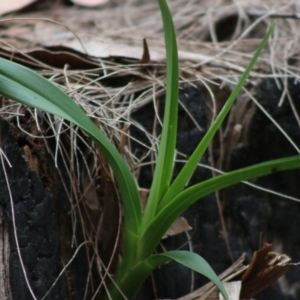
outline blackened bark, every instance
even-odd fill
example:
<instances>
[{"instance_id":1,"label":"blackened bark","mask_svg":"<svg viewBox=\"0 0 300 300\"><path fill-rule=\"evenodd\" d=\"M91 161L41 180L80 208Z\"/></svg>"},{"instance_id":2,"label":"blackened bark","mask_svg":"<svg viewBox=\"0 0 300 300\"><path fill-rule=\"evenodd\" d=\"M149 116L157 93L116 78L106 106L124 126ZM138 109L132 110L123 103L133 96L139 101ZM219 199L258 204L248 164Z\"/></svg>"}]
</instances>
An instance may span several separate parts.
<instances>
[{"instance_id":1,"label":"blackened bark","mask_svg":"<svg viewBox=\"0 0 300 300\"><path fill-rule=\"evenodd\" d=\"M54 197L53 193L44 189L42 181L38 177L36 173L28 168L22 153L9 124L5 120L0 120L1 136L1 147L3 152L6 156L9 163L3 158L4 164L0 166L0 203L4 218L3 221L8 230L10 250L9 263L9 269L10 283L12 298L20 300L32 299L24 276L25 271L30 286L37 299L42 298L51 287L59 273L62 267L60 262L58 220ZM63 299L64 289L64 277L62 277L52 289L47 299ZM24 270L21 265L16 243L16 237L18 241L20 254L23 262ZM16 228L17 237L15 235L14 228Z\"/></svg>"},{"instance_id":2,"label":"blackened bark","mask_svg":"<svg viewBox=\"0 0 300 300\"><path fill-rule=\"evenodd\" d=\"M220 193L220 199L228 237L229 249L226 245L215 195L205 197L193 205L184 215L193 229L190 234L193 251L198 253L208 261L216 272L221 274L230 264L244 253L249 260L253 252L259 249L261 242L273 243L275 251L289 255L295 263L300 261L300 238L299 233L300 223L299 219L300 207L299 203L257 190L243 184L239 184ZM223 136L218 136L213 143L213 151L204 155L201 162L210 165L212 161L211 153L213 153L214 161L220 164L222 168L228 171L268 160L297 154L286 138L278 130L272 122L249 101L241 97L233 110L236 115L227 118L223 126ZM202 131L198 129L181 107L179 111L179 128L177 144L177 150L189 156L207 130L211 113L209 109L211 102L203 86L195 87L183 86L179 97L190 113L200 124ZM176 298L189 293L192 279L190 270L172 262L155 271L153 276L140 292L139 299L154 299L152 281L154 277L154 289L158 298ZM255 89L254 93L259 101L284 129L299 147L300 143L300 135L299 126L287 98L285 100L282 107L277 107L282 93L273 80L264 80ZM300 192L300 171L296 170L282 173L275 173L270 176L254 180L253 183L285 194L299 198ZM287 273L283 279L284 285L276 283L256 297L256 299L291 300L300 299L300 291L298 283L300 276L300 268L298 267ZM152 131L155 112L151 109L152 104L132 115L148 130ZM185 245L182 249L189 250L187 245L188 239L184 233L162 241L165 250L172 250ZM300 110L300 85L291 80L289 84L290 95L299 114ZM190 184L200 182L212 176L211 171L199 167L191 179ZM151 168L146 168L140 172L140 186L149 188L152 177ZM195 273L194 288L202 286L206 281L203 276ZM143 142L147 142L140 131L132 130L133 134ZM217 105L223 106L225 96L218 94L216 98ZM175 168L175 174L183 166L178 164ZM144 153L137 145L133 145L138 148L135 153ZM227 125L228 130L226 139L224 133ZM220 162L221 152L226 154ZM242 129L240 137L238 129ZM161 105L160 112L164 109ZM237 129L236 133L232 132Z\"/></svg>"}]
</instances>

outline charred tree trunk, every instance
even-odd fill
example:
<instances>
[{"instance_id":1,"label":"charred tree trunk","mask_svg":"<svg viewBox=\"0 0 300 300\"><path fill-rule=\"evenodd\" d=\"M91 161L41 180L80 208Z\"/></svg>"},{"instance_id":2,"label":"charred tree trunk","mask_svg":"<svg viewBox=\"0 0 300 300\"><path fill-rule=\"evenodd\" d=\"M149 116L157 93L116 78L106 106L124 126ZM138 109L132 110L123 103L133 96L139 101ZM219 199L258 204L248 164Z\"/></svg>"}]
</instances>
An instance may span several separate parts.
<instances>
[{"instance_id":1,"label":"charred tree trunk","mask_svg":"<svg viewBox=\"0 0 300 300\"><path fill-rule=\"evenodd\" d=\"M27 151L27 154L22 153L20 146L10 125L5 120L0 120L1 138L1 146L0 189L1 222L1 251L2 267L0 280L1 292L1 299L32 299L32 292L38 300L50 290L48 299L64 299L66 279L62 276L52 288L52 286L61 270L59 235L58 229L59 223L54 190L49 185L46 189L37 174L38 162L36 157L29 157L31 149L27 145L23 145L23 150Z\"/></svg>"},{"instance_id":2,"label":"charred tree trunk","mask_svg":"<svg viewBox=\"0 0 300 300\"><path fill-rule=\"evenodd\" d=\"M0 299L6 300L39 299L83 299L100 298L102 290L98 289L101 284L102 262L114 269L116 260L112 257L114 252L117 259L121 237L119 232L120 220L120 206L114 183L111 179L107 165L100 154L97 157L97 170L92 180L80 169L82 180L78 186L82 190L80 195L75 195L74 184L65 161L58 155L56 168L54 159L47 149L55 149L56 142L54 138L40 139L31 137L18 129L13 120L11 124L0 118L1 154L0 179ZM34 121L24 116L22 125L31 133L36 134L37 129ZM69 147L70 139L60 136L64 141L64 147ZM53 133L49 133L49 128L44 128L44 133L53 137ZM89 154L83 149L86 161L90 159Z\"/></svg>"}]
</instances>

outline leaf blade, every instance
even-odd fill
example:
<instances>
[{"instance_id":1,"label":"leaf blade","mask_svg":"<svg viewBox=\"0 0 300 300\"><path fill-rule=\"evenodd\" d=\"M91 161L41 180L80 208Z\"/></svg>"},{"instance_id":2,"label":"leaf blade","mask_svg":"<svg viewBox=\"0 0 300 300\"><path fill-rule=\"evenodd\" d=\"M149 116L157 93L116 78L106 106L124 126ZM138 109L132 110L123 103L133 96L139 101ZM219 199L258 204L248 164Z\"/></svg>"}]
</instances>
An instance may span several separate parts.
<instances>
[{"instance_id":1,"label":"leaf blade","mask_svg":"<svg viewBox=\"0 0 300 300\"><path fill-rule=\"evenodd\" d=\"M200 183L188 188L182 192L167 205L161 208L158 214L146 230L140 242L140 252L142 253L142 257L146 257L153 252L156 246L160 241L163 235L171 225L175 219L181 215L185 210L198 200L216 191L233 185L239 182L271 174L275 171L278 172L300 168L300 154L292 157L269 161L223 174Z\"/></svg>"},{"instance_id":2,"label":"leaf blade","mask_svg":"<svg viewBox=\"0 0 300 300\"><path fill-rule=\"evenodd\" d=\"M158 255L166 257L187 267L190 269L199 273L206 277L214 283L220 291L224 297L225 299L229 300L229 298L225 289L220 279L219 278L208 263L202 257L197 254L193 252L187 251L170 251Z\"/></svg>"},{"instance_id":3,"label":"leaf blade","mask_svg":"<svg viewBox=\"0 0 300 300\"><path fill-rule=\"evenodd\" d=\"M127 274L119 283L119 288L124 294L128 299L133 299L137 291L137 288L133 289L132 287L135 286L136 287L141 285L154 269L161 265L170 261L174 261L183 265L201 274L211 280L219 289L227 300L228 298L227 293L218 277L210 266L202 257L195 253L187 251L170 251L166 252L152 255L146 259L134 266L130 273ZM112 295L110 295L111 299L124 299L121 294L118 290L114 290Z\"/></svg>"},{"instance_id":4,"label":"leaf blade","mask_svg":"<svg viewBox=\"0 0 300 300\"><path fill-rule=\"evenodd\" d=\"M262 41L256 51L233 91L219 114L208 131L198 145L180 172L171 185L170 188L163 198L160 203L160 209L164 206L168 204L169 201L181 192L184 188L189 179L192 175L202 157L204 153L207 149L211 141L227 115L250 73L260 54L266 45L269 38L274 31L275 23L273 23Z\"/></svg>"},{"instance_id":5,"label":"leaf blade","mask_svg":"<svg viewBox=\"0 0 300 300\"><path fill-rule=\"evenodd\" d=\"M132 248L133 239L131 234L138 236L142 217L141 205L135 180L126 163L116 149L109 140L97 127L92 121L74 101L46 79L27 68L1 58L0 59L0 93L9 98L24 104L56 115L69 121L83 129L94 141L101 150L112 168L121 194L124 206L125 222L127 240L130 245L125 246L125 248Z\"/></svg>"},{"instance_id":6,"label":"leaf blade","mask_svg":"<svg viewBox=\"0 0 300 300\"><path fill-rule=\"evenodd\" d=\"M167 64L167 71L166 98L162 133L157 160L149 197L145 211L143 221L143 227L144 229L154 216L155 216L158 203L169 187L172 176L174 161L174 156L176 144L177 127L178 101L179 67L178 58L176 36L173 22L171 14L167 4L165 0L158 0L163 22L165 41Z\"/></svg>"}]
</instances>

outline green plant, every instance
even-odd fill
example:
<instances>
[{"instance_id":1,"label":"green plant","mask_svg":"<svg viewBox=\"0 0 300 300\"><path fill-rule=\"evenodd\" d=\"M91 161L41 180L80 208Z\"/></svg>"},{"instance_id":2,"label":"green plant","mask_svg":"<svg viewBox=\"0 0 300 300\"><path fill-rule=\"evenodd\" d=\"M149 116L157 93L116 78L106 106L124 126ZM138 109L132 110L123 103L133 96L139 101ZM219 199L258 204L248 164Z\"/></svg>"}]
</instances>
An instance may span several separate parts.
<instances>
[{"instance_id":1,"label":"green plant","mask_svg":"<svg viewBox=\"0 0 300 300\"><path fill-rule=\"evenodd\" d=\"M158 254L153 254L163 235L174 221L178 217L192 204L206 195L244 180L271 174L275 168L277 172L300 167L300 156L293 157L266 162L221 175L187 188L185 186L216 132L229 111L255 63L273 31L274 25L270 28L231 95L205 136L201 141L177 177L172 182L173 159L175 152L175 146L177 130L178 86L179 71L176 38L172 18L165 0L158 0L161 10L164 27L167 58L167 78L164 123L152 185L146 209L143 214L137 186L135 179L126 163L107 137L102 133L80 107L75 104L69 97L56 87L38 74L24 67L4 59L0 59L0 94L24 104L58 116L67 120L78 126L86 132L100 149L113 170L123 203L124 211L124 250L116 272L113 277L114 281L109 290L112 299L122 299L124 294L129 299L133 298L138 289L145 279L158 265L173 260L178 262L204 275L214 282L226 299L229 299L222 284L207 262L197 254L185 251L174 251Z\"/></svg>"}]
</instances>

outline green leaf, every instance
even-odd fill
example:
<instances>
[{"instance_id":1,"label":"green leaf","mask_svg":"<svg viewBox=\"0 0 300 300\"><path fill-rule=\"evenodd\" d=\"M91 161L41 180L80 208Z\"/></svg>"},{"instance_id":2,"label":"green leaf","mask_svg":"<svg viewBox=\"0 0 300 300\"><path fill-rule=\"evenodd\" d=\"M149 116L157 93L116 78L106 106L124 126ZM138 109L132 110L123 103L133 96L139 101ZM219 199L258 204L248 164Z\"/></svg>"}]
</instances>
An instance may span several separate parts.
<instances>
[{"instance_id":1,"label":"green leaf","mask_svg":"<svg viewBox=\"0 0 300 300\"><path fill-rule=\"evenodd\" d=\"M262 163L256 165L233 171L229 173L223 174L190 187L183 191L169 203L163 207L160 208L159 212L145 232L140 241L139 255L143 258L149 256L154 250L160 241L163 235L175 220L196 201L216 191L233 185L243 181L271 174L275 171L278 172L300 168L300 155L292 157L274 160Z\"/></svg>"},{"instance_id":2,"label":"green leaf","mask_svg":"<svg viewBox=\"0 0 300 300\"><path fill-rule=\"evenodd\" d=\"M224 298L228 300L229 299L226 291L222 283L218 277L210 266L202 257L195 253L187 251L170 251L157 255L166 257L171 260L175 261L203 275L212 281L217 287L220 291L224 297Z\"/></svg>"},{"instance_id":3,"label":"green leaf","mask_svg":"<svg viewBox=\"0 0 300 300\"><path fill-rule=\"evenodd\" d=\"M114 171L114 175L118 184L124 207L125 221L125 244L125 252L131 257L135 256L135 246L141 223L142 216L141 205L136 183L134 178L126 163L116 149L109 140L97 127L79 106L70 98L54 85L41 76L29 69L4 59L0 57L0 93L9 98L24 104L61 117L69 121L83 129L94 141L100 149Z\"/></svg>"},{"instance_id":4,"label":"green leaf","mask_svg":"<svg viewBox=\"0 0 300 300\"><path fill-rule=\"evenodd\" d=\"M152 272L155 268L162 264L170 261L174 261L179 263L203 275L212 281L218 288L226 299L228 299L227 294L220 280L208 263L201 257L197 254L192 252L186 251L171 251L163 253L152 255L146 259L136 265L123 279L119 281L119 288L125 296L129 299L133 299L139 287ZM120 292L118 290L114 290L113 294L110 294L111 299L117 300L118 299L124 299Z\"/></svg>"},{"instance_id":5,"label":"green leaf","mask_svg":"<svg viewBox=\"0 0 300 300\"><path fill-rule=\"evenodd\" d=\"M207 149L211 141L227 115L249 75L260 54L264 48L267 43L269 38L274 30L275 23L273 23L262 41L253 56L247 67L227 101L219 114L215 120L212 125L203 138L178 175L163 198L160 203L160 209L165 206L176 196L183 190L186 184L192 175L202 157L204 153Z\"/></svg>"},{"instance_id":6,"label":"green leaf","mask_svg":"<svg viewBox=\"0 0 300 300\"><path fill-rule=\"evenodd\" d=\"M155 215L158 203L162 197L168 190L172 176L174 161L174 156L176 144L177 126L178 102L178 83L179 71L177 47L175 31L171 14L165 0L160 0L158 1L160 8L163 22L167 62L167 73L166 98L162 134L152 184L147 204L144 215L142 227L146 227Z\"/></svg>"}]
</instances>

